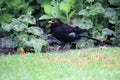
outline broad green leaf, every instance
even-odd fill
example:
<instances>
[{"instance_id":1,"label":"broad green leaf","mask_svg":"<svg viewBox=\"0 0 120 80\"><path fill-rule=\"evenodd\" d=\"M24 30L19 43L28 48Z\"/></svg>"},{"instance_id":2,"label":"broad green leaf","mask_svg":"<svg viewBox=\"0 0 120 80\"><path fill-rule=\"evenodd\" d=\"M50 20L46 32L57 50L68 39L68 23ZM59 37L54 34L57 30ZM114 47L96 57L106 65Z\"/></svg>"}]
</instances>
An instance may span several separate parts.
<instances>
[{"instance_id":1,"label":"broad green leaf","mask_svg":"<svg viewBox=\"0 0 120 80\"><path fill-rule=\"evenodd\" d=\"M3 25L2 23L2 29L8 32L13 28L9 25L11 24L4 23Z\"/></svg>"},{"instance_id":2,"label":"broad green leaf","mask_svg":"<svg viewBox=\"0 0 120 80\"><path fill-rule=\"evenodd\" d=\"M60 8L63 12L64 11L68 13L69 12L71 8L70 4L63 2L61 3L60 4Z\"/></svg>"},{"instance_id":3,"label":"broad green leaf","mask_svg":"<svg viewBox=\"0 0 120 80\"><path fill-rule=\"evenodd\" d=\"M50 5L51 4L51 0L35 0L39 3L41 3L41 7L44 8L45 5Z\"/></svg>"},{"instance_id":4,"label":"broad green leaf","mask_svg":"<svg viewBox=\"0 0 120 80\"><path fill-rule=\"evenodd\" d=\"M105 17L106 17L110 18L115 17L116 13L112 8L107 8L104 13Z\"/></svg>"},{"instance_id":5,"label":"broad green leaf","mask_svg":"<svg viewBox=\"0 0 120 80\"><path fill-rule=\"evenodd\" d=\"M79 15L88 16L90 16L86 9L83 9L79 11Z\"/></svg>"},{"instance_id":6,"label":"broad green leaf","mask_svg":"<svg viewBox=\"0 0 120 80\"><path fill-rule=\"evenodd\" d=\"M13 21L12 20L12 15L7 13L4 13L4 14L0 16L0 23L5 23Z\"/></svg>"},{"instance_id":7,"label":"broad green leaf","mask_svg":"<svg viewBox=\"0 0 120 80\"><path fill-rule=\"evenodd\" d=\"M37 38L30 37L29 34L27 37L26 35L26 39L25 37L23 41L26 46L33 47L34 40Z\"/></svg>"},{"instance_id":8,"label":"broad green leaf","mask_svg":"<svg viewBox=\"0 0 120 80\"><path fill-rule=\"evenodd\" d=\"M22 41L27 41L25 40L29 37L28 36L27 34L22 34L20 35L19 36L19 40Z\"/></svg>"},{"instance_id":9,"label":"broad green leaf","mask_svg":"<svg viewBox=\"0 0 120 80\"><path fill-rule=\"evenodd\" d=\"M8 36L9 37L4 37L2 40L2 46L4 47L13 48L17 47L18 43L18 42L15 38Z\"/></svg>"},{"instance_id":10,"label":"broad green leaf","mask_svg":"<svg viewBox=\"0 0 120 80\"><path fill-rule=\"evenodd\" d=\"M45 13L49 14L53 14L54 12L54 8L50 5L44 5L44 9Z\"/></svg>"},{"instance_id":11,"label":"broad green leaf","mask_svg":"<svg viewBox=\"0 0 120 80\"><path fill-rule=\"evenodd\" d=\"M91 6L98 7L102 7L102 4L98 2L95 3Z\"/></svg>"},{"instance_id":12,"label":"broad green leaf","mask_svg":"<svg viewBox=\"0 0 120 80\"><path fill-rule=\"evenodd\" d=\"M97 7L96 10L98 13L104 13L105 12L104 8L100 7Z\"/></svg>"},{"instance_id":13,"label":"broad green leaf","mask_svg":"<svg viewBox=\"0 0 120 80\"><path fill-rule=\"evenodd\" d=\"M113 24L118 25L118 18L119 17L115 16L109 19L109 23Z\"/></svg>"},{"instance_id":14,"label":"broad green leaf","mask_svg":"<svg viewBox=\"0 0 120 80\"><path fill-rule=\"evenodd\" d=\"M117 15L120 16L120 7L113 9L115 10Z\"/></svg>"},{"instance_id":15,"label":"broad green leaf","mask_svg":"<svg viewBox=\"0 0 120 80\"><path fill-rule=\"evenodd\" d=\"M42 47L41 43L37 40L36 39L33 43L33 46L35 53L40 53L40 52L42 48Z\"/></svg>"},{"instance_id":16,"label":"broad green leaf","mask_svg":"<svg viewBox=\"0 0 120 80\"><path fill-rule=\"evenodd\" d=\"M80 24L81 19L79 18L75 18L71 20L73 21L72 22L74 26L78 26L78 24Z\"/></svg>"},{"instance_id":17,"label":"broad green leaf","mask_svg":"<svg viewBox=\"0 0 120 80\"><path fill-rule=\"evenodd\" d=\"M40 20L49 19L53 18L53 16L49 15L43 15L38 19Z\"/></svg>"},{"instance_id":18,"label":"broad green leaf","mask_svg":"<svg viewBox=\"0 0 120 80\"><path fill-rule=\"evenodd\" d=\"M0 0L0 8L2 4L3 4L4 0Z\"/></svg>"},{"instance_id":19,"label":"broad green leaf","mask_svg":"<svg viewBox=\"0 0 120 80\"><path fill-rule=\"evenodd\" d=\"M37 36L41 36L43 34L43 30L41 28L37 27L29 27L28 29L27 27L27 32L30 33L31 33Z\"/></svg>"},{"instance_id":20,"label":"broad green leaf","mask_svg":"<svg viewBox=\"0 0 120 80\"><path fill-rule=\"evenodd\" d=\"M87 9L83 9L80 13L79 11L79 14L83 14L85 16L92 16L90 15L94 16L105 12L105 11L101 4L99 3L95 3L95 4L91 6L86 8Z\"/></svg>"},{"instance_id":21,"label":"broad green leaf","mask_svg":"<svg viewBox=\"0 0 120 80\"><path fill-rule=\"evenodd\" d=\"M94 1L94 0L85 0L89 3L95 2Z\"/></svg>"},{"instance_id":22,"label":"broad green leaf","mask_svg":"<svg viewBox=\"0 0 120 80\"><path fill-rule=\"evenodd\" d=\"M19 20L28 24L28 23L32 24L36 24L36 21L34 17L29 15L23 15L19 17Z\"/></svg>"},{"instance_id":23,"label":"broad green leaf","mask_svg":"<svg viewBox=\"0 0 120 80\"><path fill-rule=\"evenodd\" d=\"M5 2L9 8L13 9L14 8L19 9L20 5L22 4L22 0L6 0Z\"/></svg>"},{"instance_id":24,"label":"broad green leaf","mask_svg":"<svg viewBox=\"0 0 120 80\"><path fill-rule=\"evenodd\" d=\"M59 3L61 2L53 0L51 3L52 6L54 6L54 15L53 16L58 18L59 16L60 15L61 17L60 13L61 15L61 12L59 8Z\"/></svg>"},{"instance_id":25,"label":"broad green leaf","mask_svg":"<svg viewBox=\"0 0 120 80\"><path fill-rule=\"evenodd\" d=\"M33 44L33 46L35 53L40 53L40 52L42 48L42 46L48 45L46 44L48 43L44 40L40 38L41 39L34 39Z\"/></svg>"},{"instance_id":26,"label":"broad green leaf","mask_svg":"<svg viewBox=\"0 0 120 80\"><path fill-rule=\"evenodd\" d=\"M102 30L102 34L106 35L110 35L114 34L114 31L111 30L107 28L105 28Z\"/></svg>"},{"instance_id":27,"label":"broad green leaf","mask_svg":"<svg viewBox=\"0 0 120 80\"><path fill-rule=\"evenodd\" d=\"M36 0L36 2L40 4L42 1L43 0Z\"/></svg>"},{"instance_id":28,"label":"broad green leaf","mask_svg":"<svg viewBox=\"0 0 120 80\"><path fill-rule=\"evenodd\" d=\"M108 0L108 2L112 5L116 6L120 6L120 0Z\"/></svg>"},{"instance_id":29,"label":"broad green leaf","mask_svg":"<svg viewBox=\"0 0 120 80\"><path fill-rule=\"evenodd\" d=\"M84 38L80 39L80 40L76 42L76 48L82 48L86 46L87 45L87 41L86 38Z\"/></svg>"},{"instance_id":30,"label":"broad green leaf","mask_svg":"<svg viewBox=\"0 0 120 80\"><path fill-rule=\"evenodd\" d=\"M69 14L69 18L70 18L75 14L75 10L74 10Z\"/></svg>"},{"instance_id":31,"label":"broad green leaf","mask_svg":"<svg viewBox=\"0 0 120 80\"><path fill-rule=\"evenodd\" d=\"M25 34L19 36L19 40L23 42L24 44L25 45L29 47L33 47L35 51L36 52L40 52L43 45L45 45L43 46L47 45L47 43L44 39L40 38L36 38L35 36L31 35L32 36Z\"/></svg>"},{"instance_id":32,"label":"broad green leaf","mask_svg":"<svg viewBox=\"0 0 120 80\"><path fill-rule=\"evenodd\" d=\"M77 18L76 18L72 20L74 26L77 26L82 29L89 29L93 27L93 24L91 20L86 18L81 18L83 19Z\"/></svg>"},{"instance_id":33,"label":"broad green leaf","mask_svg":"<svg viewBox=\"0 0 120 80\"><path fill-rule=\"evenodd\" d=\"M14 21L9 25L12 26L12 29L19 32L19 31L23 31L26 27L27 29L27 25L25 25L25 24L18 21Z\"/></svg>"},{"instance_id":34,"label":"broad green leaf","mask_svg":"<svg viewBox=\"0 0 120 80\"><path fill-rule=\"evenodd\" d=\"M24 35L20 35L19 38L20 41L23 42L24 45L29 47L33 47L33 43L36 38L36 37L32 35L22 34Z\"/></svg>"},{"instance_id":35,"label":"broad green leaf","mask_svg":"<svg viewBox=\"0 0 120 80\"><path fill-rule=\"evenodd\" d=\"M40 53L40 52L42 48L42 46L48 45L47 44L47 42L43 39L39 38L37 39L36 37L27 35L22 35L19 37L20 39L24 44L25 45L31 47L33 47L35 52L36 53Z\"/></svg>"},{"instance_id":36,"label":"broad green leaf","mask_svg":"<svg viewBox=\"0 0 120 80\"><path fill-rule=\"evenodd\" d=\"M71 4L75 1L73 0L64 0L65 3L67 3Z\"/></svg>"}]
</instances>

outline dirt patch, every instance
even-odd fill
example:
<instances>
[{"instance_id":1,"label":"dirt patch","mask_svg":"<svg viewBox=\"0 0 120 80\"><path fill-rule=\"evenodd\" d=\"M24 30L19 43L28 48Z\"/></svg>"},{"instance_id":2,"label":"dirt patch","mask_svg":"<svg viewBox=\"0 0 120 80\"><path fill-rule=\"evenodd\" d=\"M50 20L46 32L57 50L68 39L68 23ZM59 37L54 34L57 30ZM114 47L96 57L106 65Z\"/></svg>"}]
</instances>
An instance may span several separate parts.
<instances>
[{"instance_id":1,"label":"dirt patch","mask_svg":"<svg viewBox=\"0 0 120 80\"><path fill-rule=\"evenodd\" d=\"M90 60L86 58L82 58L79 56L71 58L66 58L59 56L53 56L52 59L54 61L66 62L71 64L75 64L88 65L90 61Z\"/></svg>"}]
</instances>

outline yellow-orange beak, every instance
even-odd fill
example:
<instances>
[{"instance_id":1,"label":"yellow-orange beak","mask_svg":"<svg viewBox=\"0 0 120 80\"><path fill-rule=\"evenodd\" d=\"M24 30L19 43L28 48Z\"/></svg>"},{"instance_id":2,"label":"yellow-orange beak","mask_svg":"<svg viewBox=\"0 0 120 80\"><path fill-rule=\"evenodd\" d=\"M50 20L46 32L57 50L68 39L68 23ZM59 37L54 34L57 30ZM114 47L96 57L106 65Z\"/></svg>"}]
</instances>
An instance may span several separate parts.
<instances>
[{"instance_id":1,"label":"yellow-orange beak","mask_svg":"<svg viewBox=\"0 0 120 80\"><path fill-rule=\"evenodd\" d=\"M51 21L48 21L49 24L53 24L54 22L50 20Z\"/></svg>"}]
</instances>

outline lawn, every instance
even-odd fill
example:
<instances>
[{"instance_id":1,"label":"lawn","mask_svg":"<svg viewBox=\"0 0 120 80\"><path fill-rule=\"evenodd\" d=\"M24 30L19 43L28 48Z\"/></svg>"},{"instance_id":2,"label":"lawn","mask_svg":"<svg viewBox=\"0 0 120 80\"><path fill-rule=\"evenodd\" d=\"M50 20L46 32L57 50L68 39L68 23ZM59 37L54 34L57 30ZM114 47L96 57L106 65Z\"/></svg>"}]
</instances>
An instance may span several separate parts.
<instances>
[{"instance_id":1,"label":"lawn","mask_svg":"<svg viewBox=\"0 0 120 80\"><path fill-rule=\"evenodd\" d=\"M19 54L4 56L0 56L0 80L120 80L120 48L91 48L89 49L72 50L65 52L48 53L42 54L36 54L30 53L23 55L19 55Z\"/></svg>"}]
</instances>

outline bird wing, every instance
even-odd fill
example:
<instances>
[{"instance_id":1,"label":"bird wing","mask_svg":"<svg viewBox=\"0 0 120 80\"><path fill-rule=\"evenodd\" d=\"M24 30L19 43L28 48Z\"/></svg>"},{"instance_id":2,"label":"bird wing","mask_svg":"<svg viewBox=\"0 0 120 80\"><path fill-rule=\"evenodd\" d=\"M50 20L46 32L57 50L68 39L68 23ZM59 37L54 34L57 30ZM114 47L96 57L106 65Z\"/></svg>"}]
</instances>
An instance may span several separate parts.
<instances>
[{"instance_id":1,"label":"bird wing","mask_svg":"<svg viewBox=\"0 0 120 80\"><path fill-rule=\"evenodd\" d=\"M65 35L69 37L74 38L76 37L76 34L74 28L70 26L66 25L64 25Z\"/></svg>"}]
</instances>

